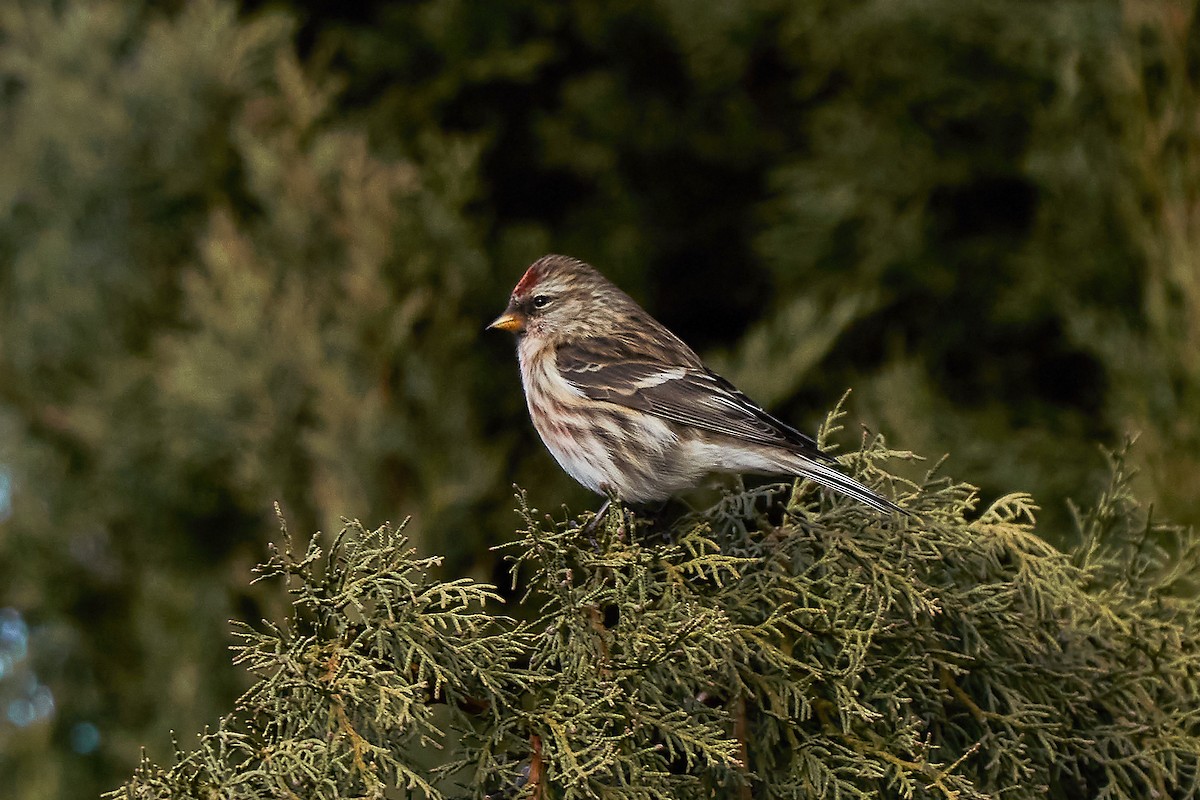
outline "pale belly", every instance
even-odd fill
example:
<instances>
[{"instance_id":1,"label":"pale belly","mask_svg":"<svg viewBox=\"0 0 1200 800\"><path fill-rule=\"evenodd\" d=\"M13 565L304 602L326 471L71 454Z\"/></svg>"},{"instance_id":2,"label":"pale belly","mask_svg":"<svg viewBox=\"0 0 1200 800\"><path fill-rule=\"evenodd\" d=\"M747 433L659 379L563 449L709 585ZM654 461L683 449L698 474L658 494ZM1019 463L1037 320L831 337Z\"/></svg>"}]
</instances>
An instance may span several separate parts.
<instances>
[{"instance_id":1,"label":"pale belly","mask_svg":"<svg viewBox=\"0 0 1200 800\"><path fill-rule=\"evenodd\" d=\"M691 473L689 460L684 458L678 439L666 423L653 417L637 422L627 421L619 426L601 417L597 422L599 434L577 430L567 437L553 424L535 425L548 450L563 469L582 485L599 494L614 494L624 501L638 503L664 500L679 491L697 484L704 475Z\"/></svg>"},{"instance_id":2,"label":"pale belly","mask_svg":"<svg viewBox=\"0 0 1200 800\"><path fill-rule=\"evenodd\" d=\"M532 358L533 354L521 353L522 378L531 418L544 444L561 467L579 483L593 492L604 495L612 493L626 502L657 502L698 483L708 471L687 457L687 448L672 425L665 420L609 403L590 399L555 372L549 359Z\"/></svg>"}]
</instances>

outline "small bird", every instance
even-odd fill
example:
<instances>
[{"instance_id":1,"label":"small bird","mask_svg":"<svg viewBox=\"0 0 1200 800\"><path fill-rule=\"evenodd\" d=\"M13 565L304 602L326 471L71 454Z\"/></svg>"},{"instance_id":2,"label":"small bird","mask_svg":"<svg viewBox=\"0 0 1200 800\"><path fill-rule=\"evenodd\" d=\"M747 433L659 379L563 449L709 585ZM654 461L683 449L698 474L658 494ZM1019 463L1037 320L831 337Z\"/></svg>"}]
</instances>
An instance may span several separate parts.
<instances>
[{"instance_id":1,"label":"small bird","mask_svg":"<svg viewBox=\"0 0 1200 800\"><path fill-rule=\"evenodd\" d=\"M814 440L768 414L729 382L706 367L694 351L590 265L563 255L547 255L531 265L514 288L507 308L488 328L515 332L523 388L534 427L560 466L578 482L594 492L634 504L662 502L679 491L698 486L708 474L723 473L803 476L885 513L904 510L836 469Z\"/></svg>"}]
</instances>

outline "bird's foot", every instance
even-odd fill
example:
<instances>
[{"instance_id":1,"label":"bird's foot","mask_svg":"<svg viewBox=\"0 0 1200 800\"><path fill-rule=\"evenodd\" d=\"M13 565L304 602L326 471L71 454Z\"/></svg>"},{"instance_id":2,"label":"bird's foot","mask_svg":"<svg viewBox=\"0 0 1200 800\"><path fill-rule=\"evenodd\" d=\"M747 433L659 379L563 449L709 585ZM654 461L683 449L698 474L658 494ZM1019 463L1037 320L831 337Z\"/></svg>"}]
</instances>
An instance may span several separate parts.
<instances>
[{"instance_id":1,"label":"bird's foot","mask_svg":"<svg viewBox=\"0 0 1200 800\"><path fill-rule=\"evenodd\" d=\"M618 523L613 533L618 542L627 542L636 522L635 513L613 495L610 494L588 522L580 528L580 533L587 537L594 550L598 552L602 549L599 539L598 534L608 522L614 513L618 515Z\"/></svg>"},{"instance_id":2,"label":"bird's foot","mask_svg":"<svg viewBox=\"0 0 1200 800\"><path fill-rule=\"evenodd\" d=\"M580 533L588 537L594 549L599 549L598 543L595 538L595 534L602 522L604 522L610 510L612 502L612 498L607 498L589 521L580 529Z\"/></svg>"}]
</instances>

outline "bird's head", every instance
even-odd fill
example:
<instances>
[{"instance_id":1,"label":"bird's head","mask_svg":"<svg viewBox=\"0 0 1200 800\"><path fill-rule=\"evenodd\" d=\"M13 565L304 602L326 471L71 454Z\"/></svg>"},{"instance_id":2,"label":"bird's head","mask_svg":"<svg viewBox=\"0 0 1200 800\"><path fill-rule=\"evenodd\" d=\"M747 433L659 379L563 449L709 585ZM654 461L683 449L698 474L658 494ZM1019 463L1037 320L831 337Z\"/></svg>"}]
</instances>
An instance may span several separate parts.
<instances>
[{"instance_id":1,"label":"bird's head","mask_svg":"<svg viewBox=\"0 0 1200 800\"><path fill-rule=\"evenodd\" d=\"M594 269L582 261L561 255L547 255L532 264L526 271L512 292L508 306L502 315L492 322L487 328L511 331L517 335L562 340L578 337L610 334L619 323L620 314L631 306L641 312L634 301Z\"/></svg>"}]
</instances>

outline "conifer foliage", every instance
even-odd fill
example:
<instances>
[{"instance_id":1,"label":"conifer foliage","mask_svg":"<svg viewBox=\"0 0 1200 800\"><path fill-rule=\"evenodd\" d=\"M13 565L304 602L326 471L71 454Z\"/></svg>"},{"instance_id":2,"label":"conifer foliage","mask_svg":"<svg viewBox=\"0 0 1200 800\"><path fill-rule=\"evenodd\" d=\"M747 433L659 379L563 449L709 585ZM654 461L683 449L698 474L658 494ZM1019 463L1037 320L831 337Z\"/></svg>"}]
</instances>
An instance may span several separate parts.
<instances>
[{"instance_id":1,"label":"conifer foliage","mask_svg":"<svg viewBox=\"0 0 1200 800\"><path fill-rule=\"evenodd\" d=\"M436 581L429 573L437 559L416 557L402 527L347 524L331 542L319 535L302 545L287 537L260 568L258 580L282 580L293 600L287 619L243 627L236 658L258 677L232 713L168 768L145 761L131 781L110 797L467 797L602 798L998 797L1126 798L1195 796L1200 755L1200 657L1191 634L1200 618L1194 581L1200 550L1194 535L1153 523L1130 497L1123 453L1113 457L1111 483L1092 509L1077 514L1079 545L1062 553L1034 534L1035 505L1027 495L1010 495L974 515L975 489L930 472L921 484L899 482L880 466L896 454L876 440L851 459L863 479L895 489L914 516L887 520L805 484L741 491L666 525L618 510L591 534L583 517L543 515L517 493L522 530L510 549L518 602L506 609L497 588L467 580Z\"/></svg>"}]
</instances>

